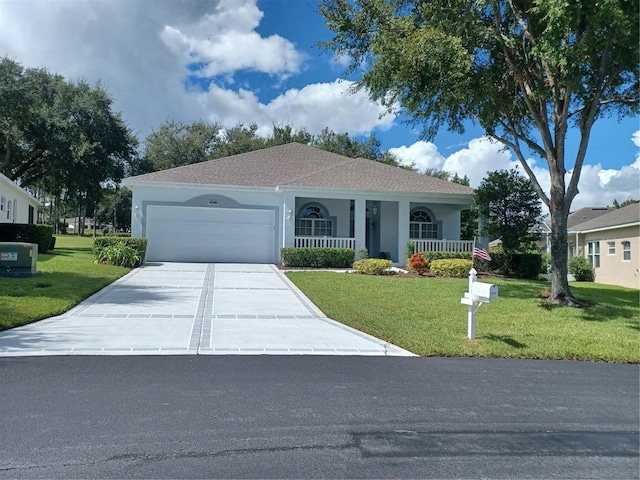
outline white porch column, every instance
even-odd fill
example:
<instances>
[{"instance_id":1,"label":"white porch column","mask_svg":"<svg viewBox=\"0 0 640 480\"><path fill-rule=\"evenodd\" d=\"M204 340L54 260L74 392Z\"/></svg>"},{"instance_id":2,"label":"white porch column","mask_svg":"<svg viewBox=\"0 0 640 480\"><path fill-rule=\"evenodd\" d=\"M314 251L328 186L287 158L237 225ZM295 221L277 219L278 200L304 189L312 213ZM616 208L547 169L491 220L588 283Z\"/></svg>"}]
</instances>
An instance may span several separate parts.
<instances>
[{"instance_id":1,"label":"white porch column","mask_svg":"<svg viewBox=\"0 0 640 480\"><path fill-rule=\"evenodd\" d=\"M362 197L355 198L354 211L354 232L355 240L356 260L358 250L366 247L366 198Z\"/></svg>"},{"instance_id":2,"label":"white porch column","mask_svg":"<svg viewBox=\"0 0 640 480\"><path fill-rule=\"evenodd\" d=\"M281 247L294 247L295 227L295 213L296 215L295 195L291 193L284 193L283 198L281 217L282 232L281 237Z\"/></svg>"},{"instance_id":3,"label":"white porch column","mask_svg":"<svg viewBox=\"0 0 640 480\"><path fill-rule=\"evenodd\" d=\"M407 258L406 253L406 246L410 238L409 233L410 202L409 200L399 200L398 205L398 261L401 266L406 265Z\"/></svg>"}]
</instances>

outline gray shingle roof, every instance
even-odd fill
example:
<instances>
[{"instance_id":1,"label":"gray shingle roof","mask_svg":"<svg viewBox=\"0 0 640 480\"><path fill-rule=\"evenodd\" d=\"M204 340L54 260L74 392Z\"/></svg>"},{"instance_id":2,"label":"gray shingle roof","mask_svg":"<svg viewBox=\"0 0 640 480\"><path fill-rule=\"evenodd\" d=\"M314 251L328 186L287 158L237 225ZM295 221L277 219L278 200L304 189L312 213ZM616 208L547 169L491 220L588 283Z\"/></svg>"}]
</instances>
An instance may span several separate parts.
<instances>
[{"instance_id":1,"label":"gray shingle roof","mask_svg":"<svg viewBox=\"0 0 640 480\"><path fill-rule=\"evenodd\" d=\"M608 213L613 210L613 208L605 207L585 207L569 214L567 224L568 228L572 228L574 226L591 220Z\"/></svg>"},{"instance_id":2,"label":"gray shingle roof","mask_svg":"<svg viewBox=\"0 0 640 480\"><path fill-rule=\"evenodd\" d=\"M375 191L455 194L470 194L474 191L468 187L366 159L354 159L297 143L291 143L284 145L142 175L129 178L127 182L156 182L267 187L288 186Z\"/></svg>"},{"instance_id":3,"label":"gray shingle roof","mask_svg":"<svg viewBox=\"0 0 640 480\"><path fill-rule=\"evenodd\" d=\"M640 224L640 201L621 208L611 210L604 214L582 223L573 226L569 230L576 232L582 232L590 230L612 227L629 224Z\"/></svg>"}]
</instances>

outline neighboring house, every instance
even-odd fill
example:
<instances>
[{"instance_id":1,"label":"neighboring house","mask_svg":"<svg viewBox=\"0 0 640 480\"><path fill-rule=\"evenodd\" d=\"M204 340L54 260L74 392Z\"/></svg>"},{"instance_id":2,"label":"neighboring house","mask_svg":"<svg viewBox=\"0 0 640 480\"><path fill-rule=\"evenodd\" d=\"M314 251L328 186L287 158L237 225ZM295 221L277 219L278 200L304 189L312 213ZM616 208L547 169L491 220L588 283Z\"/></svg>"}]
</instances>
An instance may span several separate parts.
<instances>
[{"instance_id":1,"label":"neighboring house","mask_svg":"<svg viewBox=\"0 0 640 480\"><path fill-rule=\"evenodd\" d=\"M406 262L406 245L411 240L418 251L436 250L471 251L473 242L460 240L460 212L471 204L473 190L467 187L366 159L354 159L296 143L284 145L125 179L124 184L132 190L132 236L148 238L147 261L234 262L279 263L281 247L339 247L359 250L366 247L373 258L386 252L397 265Z\"/></svg>"},{"instance_id":2,"label":"neighboring house","mask_svg":"<svg viewBox=\"0 0 640 480\"><path fill-rule=\"evenodd\" d=\"M607 207L584 207L568 215L567 224L568 230L571 230L574 226L596 218L614 209ZM551 228L550 219L546 218L537 226L537 231L540 235L540 239L538 242L541 252L545 253L550 253L550 240ZM569 255L573 257L575 250L572 238L568 238Z\"/></svg>"},{"instance_id":3,"label":"neighboring house","mask_svg":"<svg viewBox=\"0 0 640 480\"><path fill-rule=\"evenodd\" d=\"M0 172L0 223L18 223L25 224L30 223L32 224L37 222L37 210L41 205L39 201L29 193L20 187L14 182Z\"/></svg>"},{"instance_id":4,"label":"neighboring house","mask_svg":"<svg viewBox=\"0 0 640 480\"><path fill-rule=\"evenodd\" d=\"M618 209L609 209L596 217L580 223L572 225L568 230L568 234L572 248L572 254L587 257L595 269L596 275L595 282L635 288L640 288L640 203L637 202Z\"/></svg>"}]
</instances>

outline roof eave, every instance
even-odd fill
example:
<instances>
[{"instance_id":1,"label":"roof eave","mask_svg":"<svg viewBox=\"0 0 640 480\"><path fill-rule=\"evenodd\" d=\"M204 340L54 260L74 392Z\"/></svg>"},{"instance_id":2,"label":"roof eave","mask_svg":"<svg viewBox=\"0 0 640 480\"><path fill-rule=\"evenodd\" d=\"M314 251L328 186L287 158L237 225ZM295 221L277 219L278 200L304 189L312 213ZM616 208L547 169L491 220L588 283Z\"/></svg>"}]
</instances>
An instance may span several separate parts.
<instances>
[{"instance_id":1,"label":"roof eave","mask_svg":"<svg viewBox=\"0 0 640 480\"><path fill-rule=\"evenodd\" d=\"M597 232L617 229L629 227L640 226L640 220L635 222L627 223L625 224L613 225L601 227L582 229L569 229L568 232L573 234L592 233Z\"/></svg>"},{"instance_id":2,"label":"roof eave","mask_svg":"<svg viewBox=\"0 0 640 480\"><path fill-rule=\"evenodd\" d=\"M277 187L265 186L226 185L208 184L204 184L181 182L146 181L138 180L124 179L121 185L128 187L132 186L149 187L174 188L186 188L202 190L209 190L213 189L220 190L249 191L272 192L277 191Z\"/></svg>"}]
</instances>

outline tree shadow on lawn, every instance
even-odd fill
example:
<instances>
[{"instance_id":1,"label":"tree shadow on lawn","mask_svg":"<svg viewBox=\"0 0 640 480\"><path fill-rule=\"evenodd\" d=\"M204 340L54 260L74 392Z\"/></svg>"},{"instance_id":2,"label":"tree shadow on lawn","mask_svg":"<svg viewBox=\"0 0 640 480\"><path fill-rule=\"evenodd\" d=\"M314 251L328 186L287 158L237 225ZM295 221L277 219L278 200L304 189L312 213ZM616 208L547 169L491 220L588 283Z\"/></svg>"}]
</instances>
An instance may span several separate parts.
<instances>
[{"instance_id":1,"label":"tree shadow on lawn","mask_svg":"<svg viewBox=\"0 0 640 480\"><path fill-rule=\"evenodd\" d=\"M492 341L499 341L517 349L523 349L528 347L528 345L521 343L514 339L510 336L506 335L501 335L488 334L479 338L486 339Z\"/></svg>"},{"instance_id":2,"label":"tree shadow on lawn","mask_svg":"<svg viewBox=\"0 0 640 480\"><path fill-rule=\"evenodd\" d=\"M579 285L570 285L571 293L579 300L590 302L590 306L577 309L581 318L587 321L596 321L601 322L619 318L632 318L639 319L638 309L640 305L638 291L626 290L619 290L608 285L600 287L595 284L589 284L586 288ZM499 298L523 300L541 300L540 306L550 310L558 308L576 308L574 307L564 307L547 303L540 297L540 291L549 287L549 282L540 280L521 281L516 279L505 281L495 279L499 289ZM491 279L487 279L488 283L492 283Z\"/></svg>"}]
</instances>

